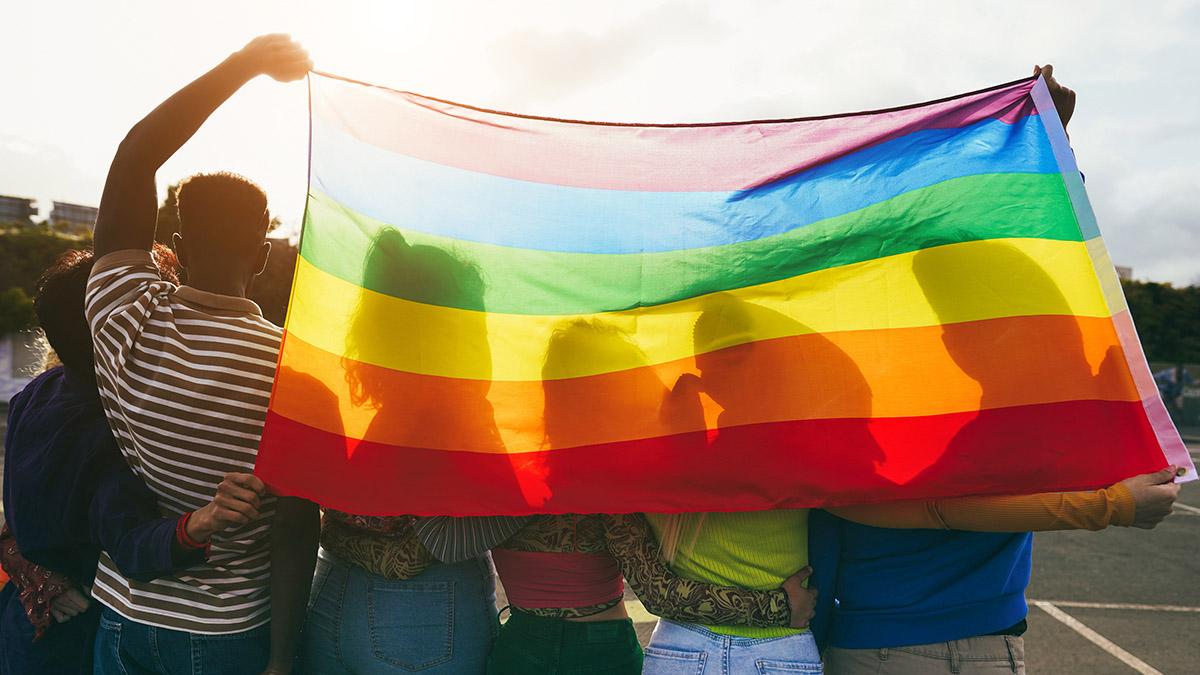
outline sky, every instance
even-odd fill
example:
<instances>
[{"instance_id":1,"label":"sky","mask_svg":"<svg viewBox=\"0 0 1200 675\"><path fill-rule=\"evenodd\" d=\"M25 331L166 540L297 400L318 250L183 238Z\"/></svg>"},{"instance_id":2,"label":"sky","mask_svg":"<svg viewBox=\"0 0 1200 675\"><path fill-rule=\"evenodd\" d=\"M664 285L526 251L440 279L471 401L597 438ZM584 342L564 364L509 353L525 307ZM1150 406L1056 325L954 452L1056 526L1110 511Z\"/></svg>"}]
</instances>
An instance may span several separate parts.
<instances>
[{"instance_id":1,"label":"sky","mask_svg":"<svg viewBox=\"0 0 1200 675\"><path fill-rule=\"evenodd\" d=\"M289 32L308 48L318 70L491 108L560 117L645 122L715 121L815 115L896 106L970 91L1028 75L1035 63L1054 63L1058 79L1078 92L1078 107L1069 131L1099 222L1116 264L1131 266L1137 279L1200 284L1200 0L1133 3L1112 0L1041 2L731 0L706 2L677 0L517 2L225 1L170 3L153 0L72 2L7 0L0 12L0 193L38 198L46 212L52 198L97 205L111 154L130 126L163 99L260 33ZM304 83L281 84L259 77L236 95L159 173L159 188L197 171L224 169L246 174L267 189L274 213L292 228L300 221L306 188L306 103Z\"/></svg>"}]
</instances>

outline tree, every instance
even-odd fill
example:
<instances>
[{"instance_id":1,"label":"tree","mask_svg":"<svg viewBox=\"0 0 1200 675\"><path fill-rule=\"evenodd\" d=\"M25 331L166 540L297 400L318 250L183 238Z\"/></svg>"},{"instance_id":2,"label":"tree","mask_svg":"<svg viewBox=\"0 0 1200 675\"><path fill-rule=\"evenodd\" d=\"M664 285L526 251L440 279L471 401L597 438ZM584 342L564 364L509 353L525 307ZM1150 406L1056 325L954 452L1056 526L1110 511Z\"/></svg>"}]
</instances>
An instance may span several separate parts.
<instances>
[{"instance_id":1,"label":"tree","mask_svg":"<svg viewBox=\"0 0 1200 675\"><path fill-rule=\"evenodd\" d=\"M1125 281L1123 286L1131 314L1135 321L1143 348L1149 360L1176 363L1200 363L1200 285L1177 288L1168 283Z\"/></svg>"},{"instance_id":2,"label":"tree","mask_svg":"<svg viewBox=\"0 0 1200 675\"><path fill-rule=\"evenodd\" d=\"M32 301L21 287L11 287L0 292L0 336L6 335L13 332L34 327L38 324Z\"/></svg>"},{"instance_id":3,"label":"tree","mask_svg":"<svg viewBox=\"0 0 1200 675\"><path fill-rule=\"evenodd\" d=\"M272 248L265 270L255 280L249 295L263 310L264 317L278 325L283 325L286 316L298 254L298 249L286 239L271 239Z\"/></svg>"},{"instance_id":4,"label":"tree","mask_svg":"<svg viewBox=\"0 0 1200 675\"><path fill-rule=\"evenodd\" d=\"M0 291L15 287L21 288L29 297L34 294L36 282L42 272L52 264L57 257L67 250L90 246L90 237L81 239L62 235L45 229L24 228L7 231L0 235Z\"/></svg>"}]
</instances>

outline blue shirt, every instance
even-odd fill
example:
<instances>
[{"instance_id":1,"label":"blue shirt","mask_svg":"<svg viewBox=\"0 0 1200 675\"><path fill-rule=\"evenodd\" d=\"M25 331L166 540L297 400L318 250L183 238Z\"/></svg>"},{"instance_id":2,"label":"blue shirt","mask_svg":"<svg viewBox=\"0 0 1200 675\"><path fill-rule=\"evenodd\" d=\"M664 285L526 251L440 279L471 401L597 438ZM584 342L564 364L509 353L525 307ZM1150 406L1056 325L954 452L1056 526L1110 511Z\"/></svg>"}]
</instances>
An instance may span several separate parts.
<instances>
[{"instance_id":1,"label":"blue shirt","mask_svg":"<svg viewBox=\"0 0 1200 675\"><path fill-rule=\"evenodd\" d=\"M1031 575L1032 534L990 533L947 530L912 530L876 528L846 521L826 512L814 510L810 518L810 559L821 604L812 627L820 643L850 649L893 647L941 642L1001 632L1020 623L1027 614L1025 591Z\"/></svg>"}]
</instances>

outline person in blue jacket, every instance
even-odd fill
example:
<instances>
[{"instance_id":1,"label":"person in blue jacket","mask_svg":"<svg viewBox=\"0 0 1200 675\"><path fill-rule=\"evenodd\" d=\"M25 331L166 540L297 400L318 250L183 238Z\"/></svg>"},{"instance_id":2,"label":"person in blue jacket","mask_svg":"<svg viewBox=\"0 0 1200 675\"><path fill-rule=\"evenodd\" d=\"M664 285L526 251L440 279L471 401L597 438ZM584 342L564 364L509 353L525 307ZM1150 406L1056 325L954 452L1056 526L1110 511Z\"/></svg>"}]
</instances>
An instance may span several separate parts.
<instances>
[{"instance_id":1,"label":"person in blue jacket","mask_svg":"<svg viewBox=\"0 0 1200 675\"><path fill-rule=\"evenodd\" d=\"M40 374L10 401L6 434L3 503L7 522L0 540L0 560L12 580L0 590L0 675L92 673L93 643L100 615L99 605L88 600L88 592L101 550L105 550L128 577L151 579L202 561L211 535L254 518L263 485L252 474L229 474L210 504L178 518L161 518L155 496L126 464L107 424L94 379L91 338L83 312L84 290L92 263L91 250L66 252L39 280L34 310L50 345L61 364ZM170 250L159 246L156 254L164 278L174 277L175 259Z\"/></svg>"},{"instance_id":2,"label":"person in blue jacket","mask_svg":"<svg viewBox=\"0 0 1200 675\"><path fill-rule=\"evenodd\" d=\"M938 529L893 529L851 521L824 511L813 511L810 520L810 561L821 600L812 627L824 649L826 670L831 675L938 673L1025 672L1022 635L1026 629L1026 590L1031 574L1032 534L1026 531L1004 531L1000 525L993 531L965 531L942 524ZM1160 492L1154 501L1163 507L1132 513L1130 505L1146 501L1126 496L1109 503L1125 502L1126 506L1108 508L1092 526L1064 512L1059 522L1043 529L1098 528L1113 524L1152 527L1168 513L1179 486L1171 484L1175 466L1125 482L1136 490ZM964 472L987 469L967 464L955 450L991 439L1009 447L1038 442L1039 429L1018 428L981 417L963 427L938 462L912 481L947 481ZM1006 256L1019 282L1048 298L1062 297L1051 278L1031 260L1023 260L1016 250L997 242L996 254ZM990 374L975 365L963 335L947 320L942 338L950 355L964 371L979 381L983 408L991 395ZM978 283L972 270L939 268L937 262L917 256L913 269L935 311L945 309L934 284L925 284L924 275L944 279L950 274L967 284ZM1054 80L1052 66L1034 68L1046 81L1064 128L1074 111L1075 93ZM1083 354L1081 337L1078 353L1056 355L1055 368L1092 378L1092 367ZM1005 376L1037 381L1036 358L1027 363L1015 363ZM1106 377L1107 357L1096 378ZM1007 461L1001 446L994 461ZM1063 315L1072 314L1062 298Z\"/></svg>"}]
</instances>

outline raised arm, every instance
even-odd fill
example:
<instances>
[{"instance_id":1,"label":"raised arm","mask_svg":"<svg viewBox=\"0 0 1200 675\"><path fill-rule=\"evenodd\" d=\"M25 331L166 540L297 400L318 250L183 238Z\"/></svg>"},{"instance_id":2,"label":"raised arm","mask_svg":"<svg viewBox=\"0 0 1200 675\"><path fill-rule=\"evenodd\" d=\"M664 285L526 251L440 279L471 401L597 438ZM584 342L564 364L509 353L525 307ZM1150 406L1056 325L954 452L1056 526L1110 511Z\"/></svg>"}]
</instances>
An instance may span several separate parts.
<instances>
[{"instance_id":1,"label":"raised arm","mask_svg":"<svg viewBox=\"0 0 1200 675\"><path fill-rule=\"evenodd\" d=\"M1099 530L1111 526L1132 526L1148 529L1154 527L1171 512L1179 486L1173 482L1176 467L1169 467L1158 472L1135 477L1101 490L1012 496L970 497L830 508L825 509L850 521L877 527L915 529L946 529L994 532L1018 532L1080 529Z\"/></svg>"},{"instance_id":2,"label":"raised arm","mask_svg":"<svg viewBox=\"0 0 1200 675\"><path fill-rule=\"evenodd\" d=\"M130 249L150 250L154 238L157 210L155 173L200 127L214 111L248 81L259 74L266 74L281 82L301 79L311 67L307 53L286 35L275 34L258 37L215 67L167 99L133 127L120 144L109 170L100 206L94 235L96 259L117 250Z\"/></svg>"},{"instance_id":3,"label":"raised arm","mask_svg":"<svg viewBox=\"0 0 1200 675\"><path fill-rule=\"evenodd\" d=\"M725 625L778 626L805 627L812 616L816 593L801 586L811 570L802 570L785 581L780 589L752 590L711 584L678 576L662 559L658 541L643 514L603 514L607 549L617 562L627 581L650 612L666 618L684 622Z\"/></svg>"}]
</instances>

